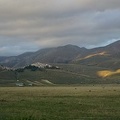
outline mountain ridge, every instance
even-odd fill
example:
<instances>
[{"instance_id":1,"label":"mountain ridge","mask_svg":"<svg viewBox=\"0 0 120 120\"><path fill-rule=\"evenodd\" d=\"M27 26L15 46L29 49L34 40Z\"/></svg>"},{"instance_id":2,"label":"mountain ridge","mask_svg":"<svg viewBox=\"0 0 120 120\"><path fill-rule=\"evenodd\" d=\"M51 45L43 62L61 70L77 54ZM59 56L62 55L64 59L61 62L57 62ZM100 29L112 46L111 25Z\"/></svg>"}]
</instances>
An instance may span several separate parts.
<instances>
[{"instance_id":1,"label":"mountain ridge","mask_svg":"<svg viewBox=\"0 0 120 120\"><path fill-rule=\"evenodd\" d=\"M55 47L51 48L47 48L41 49L35 52L28 52L21 54L17 56L5 57L0 57L0 64L1 64L8 67L16 68L31 64L36 62L47 63L75 63L80 64L91 65L104 66L104 63L110 63L110 65L116 63L115 68L119 68L120 67L119 63L120 63L119 57L120 59L120 49L119 51L120 44L120 40L119 40L115 42L103 47L101 47L89 49L83 47L81 48L78 46L69 44L64 46Z\"/></svg>"}]
</instances>

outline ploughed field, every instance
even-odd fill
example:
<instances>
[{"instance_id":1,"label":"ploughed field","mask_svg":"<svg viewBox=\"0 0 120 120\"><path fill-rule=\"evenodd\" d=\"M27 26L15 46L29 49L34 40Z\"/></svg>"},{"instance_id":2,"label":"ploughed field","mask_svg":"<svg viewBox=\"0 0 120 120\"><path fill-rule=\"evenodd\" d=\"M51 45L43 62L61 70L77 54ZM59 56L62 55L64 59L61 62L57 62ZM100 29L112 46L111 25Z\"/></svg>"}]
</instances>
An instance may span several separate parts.
<instances>
[{"instance_id":1,"label":"ploughed field","mask_svg":"<svg viewBox=\"0 0 120 120\"><path fill-rule=\"evenodd\" d=\"M0 87L0 120L120 120L120 85L86 85L84 86L61 86L41 87Z\"/></svg>"}]
</instances>

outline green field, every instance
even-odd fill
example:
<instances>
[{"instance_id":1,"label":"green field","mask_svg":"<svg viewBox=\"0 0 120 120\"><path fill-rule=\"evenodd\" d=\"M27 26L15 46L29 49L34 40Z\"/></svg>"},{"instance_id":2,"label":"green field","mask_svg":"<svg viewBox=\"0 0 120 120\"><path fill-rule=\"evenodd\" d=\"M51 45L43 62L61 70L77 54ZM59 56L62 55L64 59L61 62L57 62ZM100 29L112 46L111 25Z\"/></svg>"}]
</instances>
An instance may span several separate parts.
<instances>
[{"instance_id":1,"label":"green field","mask_svg":"<svg viewBox=\"0 0 120 120\"><path fill-rule=\"evenodd\" d=\"M120 86L118 85L87 85L83 86L62 86L55 87L57 86L49 87L0 87L0 120L120 120Z\"/></svg>"}]
</instances>

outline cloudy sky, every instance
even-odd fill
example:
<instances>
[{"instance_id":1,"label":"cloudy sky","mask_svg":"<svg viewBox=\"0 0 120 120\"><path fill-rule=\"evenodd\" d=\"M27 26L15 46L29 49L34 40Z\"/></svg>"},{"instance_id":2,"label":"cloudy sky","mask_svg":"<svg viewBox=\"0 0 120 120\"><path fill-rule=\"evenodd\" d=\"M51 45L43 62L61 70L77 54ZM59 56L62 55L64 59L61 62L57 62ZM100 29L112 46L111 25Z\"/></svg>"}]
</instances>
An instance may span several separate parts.
<instances>
[{"instance_id":1,"label":"cloudy sky","mask_svg":"<svg viewBox=\"0 0 120 120\"><path fill-rule=\"evenodd\" d=\"M106 45L110 43L120 39L120 0L0 0L0 56L4 56L17 55L24 52L31 51L35 51L42 48L59 46L68 44L72 44L77 45L81 47L93 48L94 47Z\"/></svg>"}]
</instances>

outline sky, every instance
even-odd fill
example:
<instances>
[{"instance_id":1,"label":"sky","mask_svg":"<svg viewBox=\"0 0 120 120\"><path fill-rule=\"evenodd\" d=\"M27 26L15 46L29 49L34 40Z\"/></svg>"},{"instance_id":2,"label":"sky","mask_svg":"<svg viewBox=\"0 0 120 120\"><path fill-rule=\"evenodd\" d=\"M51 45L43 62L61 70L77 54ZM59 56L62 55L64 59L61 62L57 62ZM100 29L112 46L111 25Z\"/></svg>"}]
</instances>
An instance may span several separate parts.
<instances>
[{"instance_id":1,"label":"sky","mask_svg":"<svg viewBox=\"0 0 120 120\"><path fill-rule=\"evenodd\" d=\"M32 51L36 51L43 48L54 47L70 44L76 45L80 47L92 48L106 45L118 40L120 40L120 0L0 0L0 56L7 56L18 55L22 53Z\"/></svg>"}]
</instances>

